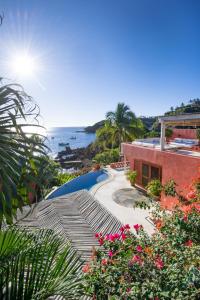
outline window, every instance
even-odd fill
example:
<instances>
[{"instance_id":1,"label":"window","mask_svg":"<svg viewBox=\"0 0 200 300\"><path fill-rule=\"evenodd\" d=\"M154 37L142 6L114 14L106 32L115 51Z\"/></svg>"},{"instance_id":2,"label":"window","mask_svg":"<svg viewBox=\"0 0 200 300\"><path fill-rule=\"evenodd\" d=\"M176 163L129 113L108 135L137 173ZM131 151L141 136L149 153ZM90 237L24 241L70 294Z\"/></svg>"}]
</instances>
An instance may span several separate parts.
<instances>
[{"instance_id":1,"label":"window","mask_svg":"<svg viewBox=\"0 0 200 300\"><path fill-rule=\"evenodd\" d=\"M149 179L149 175L150 171L149 166L148 164L142 164L142 184L145 188L148 183Z\"/></svg>"},{"instance_id":2,"label":"window","mask_svg":"<svg viewBox=\"0 0 200 300\"><path fill-rule=\"evenodd\" d=\"M159 173L160 169L157 167L151 166L151 179L160 179L160 171Z\"/></svg>"},{"instance_id":3,"label":"window","mask_svg":"<svg viewBox=\"0 0 200 300\"><path fill-rule=\"evenodd\" d=\"M147 163L142 163L142 184L145 188L149 182L154 179L161 179L161 168L159 167L157 167Z\"/></svg>"}]
</instances>

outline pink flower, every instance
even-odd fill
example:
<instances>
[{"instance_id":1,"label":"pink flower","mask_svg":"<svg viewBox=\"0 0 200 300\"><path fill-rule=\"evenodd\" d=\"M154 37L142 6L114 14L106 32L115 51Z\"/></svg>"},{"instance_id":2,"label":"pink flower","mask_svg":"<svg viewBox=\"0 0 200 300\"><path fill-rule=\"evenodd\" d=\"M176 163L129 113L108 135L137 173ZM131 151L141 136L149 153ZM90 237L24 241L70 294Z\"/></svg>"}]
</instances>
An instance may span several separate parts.
<instances>
[{"instance_id":1,"label":"pink flower","mask_svg":"<svg viewBox=\"0 0 200 300\"><path fill-rule=\"evenodd\" d=\"M110 234L106 234L105 239L106 240L110 240Z\"/></svg>"},{"instance_id":2,"label":"pink flower","mask_svg":"<svg viewBox=\"0 0 200 300\"><path fill-rule=\"evenodd\" d=\"M105 239L107 242L109 240L110 236L109 234L106 234Z\"/></svg>"},{"instance_id":3,"label":"pink flower","mask_svg":"<svg viewBox=\"0 0 200 300\"><path fill-rule=\"evenodd\" d=\"M138 252L142 252L143 250L143 249L139 244L136 248L136 249Z\"/></svg>"},{"instance_id":4,"label":"pink flower","mask_svg":"<svg viewBox=\"0 0 200 300\"><path fill-rule=\"evenodd\" d=\"M104 243L104 242L103 238L100 238L98 241L101 247Z\"/></svg>"},{"instance_id":5,"label":"pink flower","mask_svg":"<svg viewBox=\"0 0 200 300\"><path fill-rule=\"evenodd\" d=\"M125 224L124 227L125 229L129 230L130 229L130 225L129 224Z\"/></svg>"},{"instance_id":6,"label":"pink flower","mask_svg":"<svg viewBox=\"0 0 200 300\"><path fill-rule=\"evenodd\" d=\"M131 289L129 286L126 291L128 292L126 293L130 293Z\"/></svg>"},{"instance_id":7,"label":"pink flower","mask_svg":"<svg viewBox=\"0 0 200 300\"><path fill-rule=\"evenodd\" d=\"M109 241L113 242L115 240L115 236L111 234L109 236Z\"/></svg>"},{"instance_id":8,"label":"pink flower","mask_svg":"<svg viewBox=\"0 0 200 300\"><path fill-rule=\"evenodd\" d=\"M142 226L138 224L136 224L133 226L136 231L137 233L141 227L142 229Z\"/></svg>"},{"instance_id":9,"label":"pink flower","mask_svg":"<svg viewBox=\"0 0 200 300\"><path fill-rule=\"evenodd\" d=\"M187 240L189 241L185 242L185 246L191 247L193 244L192 240Z\"/></svg>"},{"instance_id":10,"label":"pink flower","mask_svg":"<svg viewBox=\"0 0 200 300\"><path fill-rule=\"evenodd\" d=\"M82 272L87 273L90 271L90 265L88 264L87 263L84 267L83 265Z\"/></svg>"},{"instance_id":11,"label":"pink flower","mask_svg":"<svg viewBox=\"0 0 200 300\"><path fill-rule=\"evenodd\" d=\"M161 258L160 257L156 257L158 258L155 260L155 265L158 269L162 269L164 266L164 264Z\"/></svg>"},{"instance_id":12,"label":"pink flower","mask_svg":"<svg viewBox=\"0 0 200 300\"><path fill-rule=\"evenodd\" d=\"M127 236L125 235L127 234L122 233L121 236L122 240L125 240Z\"/></svg>"},{"instance_id":13,"label":"pink flower","mask_svg":"<svg viewBox=\"0 0 200 300\"><path fill-rule=\"evenodd\" d=\"M113 252L110 250L108 254L109 257L112 257L113 256Z\"/></svg>"},{"instance_id":14,"label":"pink flower","mask_svg":"<svg viewBox=\"0 0 200 300\"><path fill-rule=\"evenodd\" d=\"M137 263L141 265L142 264L142 260L140 256L136 255L134 255L132 259L132 262Z\"/></svg>"},{"instance_id":15,"label":"pink flower","mask_svg":"<svg viewBox=\"0 0 200 300\"><path fill-rule=\"evenodd\" d=\"M99 238L99 234L97 232L95 235L96 238Z\"/></svg>"},{"instance_id":16,"label":"pink flower","mask_svg":"<svg viewBox=\"0 0 200 300\"><path fill-rule=\"evenodd\" d=\"M195 199L196 198L196 194L195 191L190 191L186 196L187 199L190 200Z\"/></svg>"},{"instance_id":17,"label":"pink flower","mask_svg":"<svg viewBox=\"0 0 200 300\"><path fill-rule=\"evenodd\" d=\"M102 259L101 263L103 266L107 265L108 262L107 259Z\"/></svg>"},{"instance_id":18,"label":"pink flower","mask_svg":"<svg viewBox=\"0 0 200 300\"><path fill-rule=\"evenodd\" d=\"M109 240L110 242L114 242L115 240L115 239L119 238L120 235L118 234L108 234L105 236L105 240Z\"/></svg>"},{"instance_id":19,"label":"pink flower","mask_svg":"<svg viewBox=\"0 0 200 300\"><path fill-rule=\"evenodd\" d=\"M117 233L114 234L115 239L119 239L120 237L121 236Z\"/></svg>"},{"instance_id":20,"label":"pink flower","mask_svg":"<svg viewBox=\"0 0 200 300\"><path fill-rule=\"evenodd\" d=\"M125 228L123 227L121 227L120 230L122 232L124 232Z\"/></svg>"}]
</instances>

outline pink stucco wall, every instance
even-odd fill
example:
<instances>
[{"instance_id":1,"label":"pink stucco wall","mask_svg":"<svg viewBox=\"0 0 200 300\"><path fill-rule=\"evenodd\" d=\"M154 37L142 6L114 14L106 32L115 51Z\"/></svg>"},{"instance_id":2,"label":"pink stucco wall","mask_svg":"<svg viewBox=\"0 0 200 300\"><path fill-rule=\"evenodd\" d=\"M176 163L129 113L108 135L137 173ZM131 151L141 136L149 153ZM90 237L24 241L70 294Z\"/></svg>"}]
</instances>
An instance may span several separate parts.
<instances>
[{"instance_id":1,"label":"pink stucco wall","mask_svg":"<svg viewBox=\"0 0 200 300\"><path fill-rule=\"evenodd\" d=\"M186 185L190 184L192 179L197 177L200 165L200 158L196 157L192 157L187 155L182 155L167 151L162 151L151 148L144 147L136 145L123 143L122 146L123 152L126 160L130 161L130 165L133 170L134 168L134 160L140 160L154 164L162 167L162 183L164 183L170 179L174 179L178 185L180 189L184 188Z\"/></svg>"},{"instance_id":2,"label":"pink stucco wall","mask_svg":"<svg viewBox=\"0 0 200 300\"><path fill-rule=\"evenodd\" d=\"M173 128L173 132L172 139L175 138L182 138L197 139L196 130L197 129L179 129Z\"/></svg>"}]
</instances>

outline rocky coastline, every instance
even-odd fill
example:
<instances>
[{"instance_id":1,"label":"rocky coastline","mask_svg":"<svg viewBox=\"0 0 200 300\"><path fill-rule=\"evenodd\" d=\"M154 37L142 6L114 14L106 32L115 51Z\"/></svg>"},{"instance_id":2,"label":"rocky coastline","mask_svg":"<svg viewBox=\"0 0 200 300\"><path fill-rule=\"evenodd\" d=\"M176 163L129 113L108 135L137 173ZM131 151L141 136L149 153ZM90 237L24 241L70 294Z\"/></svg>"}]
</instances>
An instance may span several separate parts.
<instances>
[{"instance_id":1,"label":"rocky coastline","mask_svg":"<svg viewBox=\"0 0 200 300\"><path fill-rule=\"evenodd\" d=\"M100 149L93 143L86 147L82 148L71 149L70 146L66 146L64 150L60 151L54 159L54 160L60 164L62 168L67 170L73 168L76 170L80 170L86 167L91 167L93 164L93 159ZM96 129L97 130L103 126L105 122L103 119L102 121L98 122L91 126L86 127L84 128L84 132L89 133L96 133Z\"/></svg>"},{"instance_id":2,"label":"rocky coastline","mask_svg":"<svg viewBox=\"0 0 200 300\"><path fill-rule=\"evenodd\" d=\"M97 152L97 149L94 148L92 143L90 145L84 148L80 148L72 149L68 146L64 147L66 148L58 153L54 160L60 164L62 168L67 170L71 168L78 169L78 170L85 167L91 167L93 163L93 159Z\"/></svg>"}]
</instances>

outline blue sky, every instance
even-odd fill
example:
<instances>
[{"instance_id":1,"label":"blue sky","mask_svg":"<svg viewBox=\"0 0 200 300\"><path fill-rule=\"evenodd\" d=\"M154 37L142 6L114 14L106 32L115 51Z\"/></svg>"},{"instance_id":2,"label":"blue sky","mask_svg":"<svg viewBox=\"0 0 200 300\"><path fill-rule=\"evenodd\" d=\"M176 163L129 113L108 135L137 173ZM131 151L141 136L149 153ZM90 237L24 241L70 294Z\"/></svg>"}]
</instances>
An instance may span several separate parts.
<instances>
[{"instance_id":1,"label":"blue sky","mask_svg":"<svg viewBox=\"0 0 200 300\"><path fill-rule=\"evenodd\" d=\"M45 126L70 126L89 125L104 118L106 111L115 109L117 102L126 102L137 115L153 115L162 114L171 107L196 97L200 97L200 58L200 20L199 16L200 6L200 1L156 0L56 0L18 0L0 0L0 11L3 11L5 16L3 25L0 29L0 61L1 75L20 82L26 90L39 103ZM15 77L6 64L13 54L21 52L28 48L29 54L37 58L38 70L34 77Z\"/></svg>"}]
</instances>

